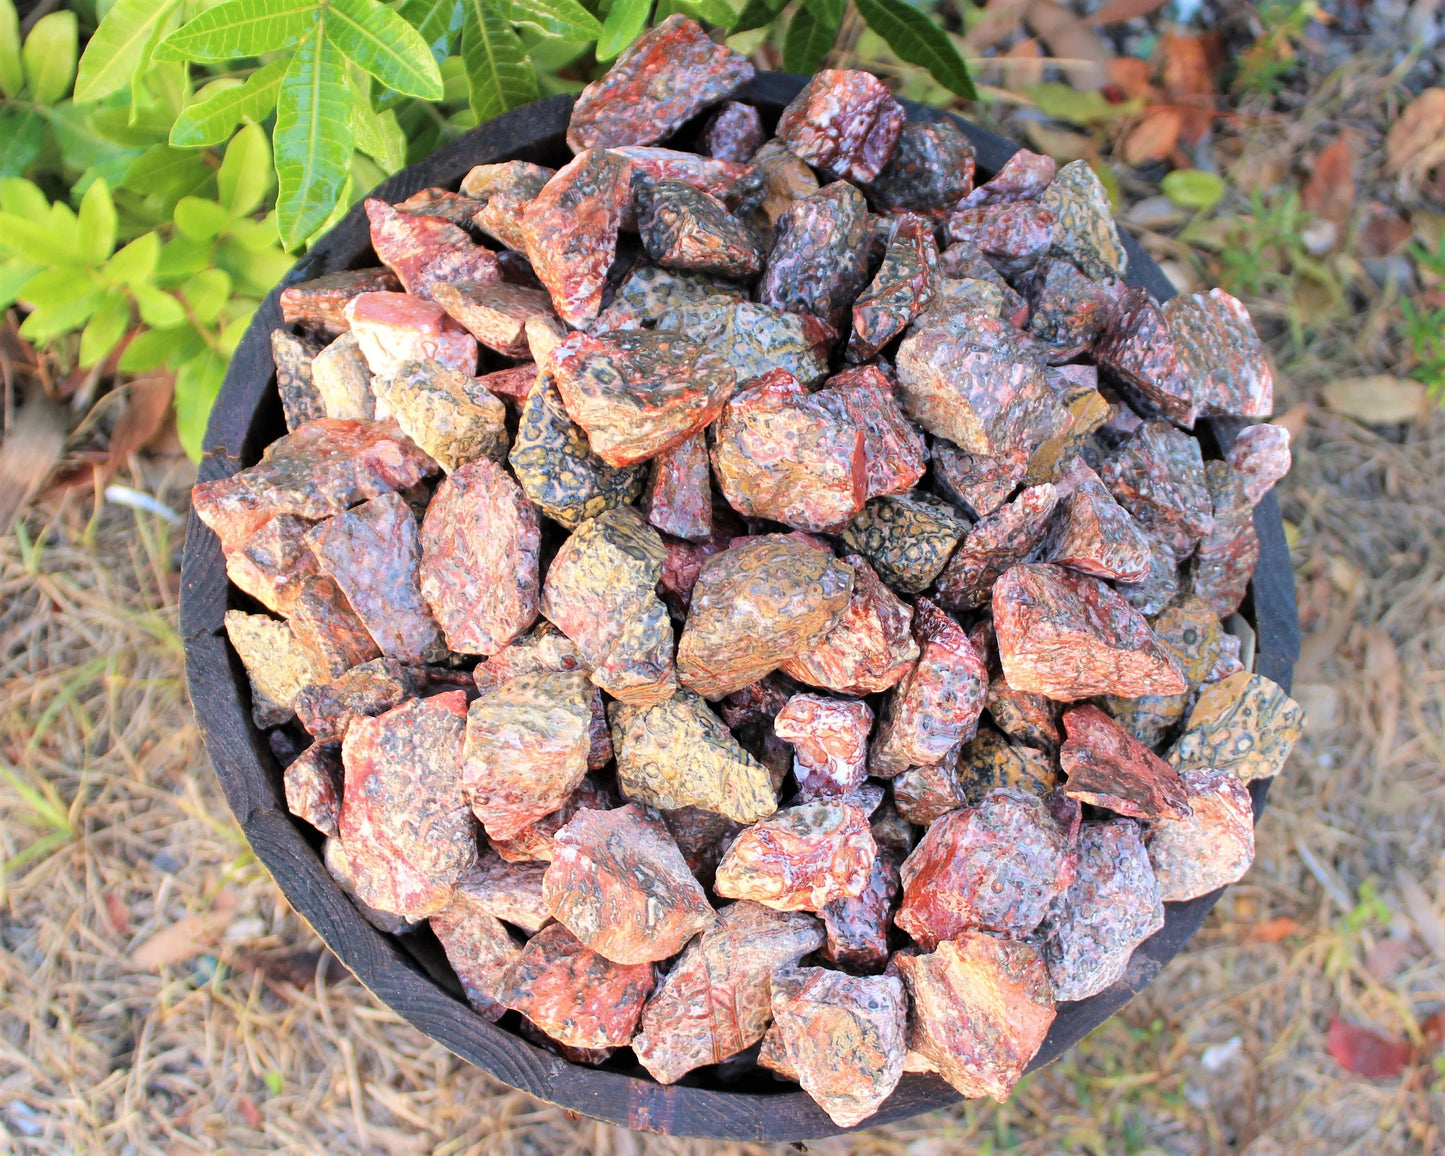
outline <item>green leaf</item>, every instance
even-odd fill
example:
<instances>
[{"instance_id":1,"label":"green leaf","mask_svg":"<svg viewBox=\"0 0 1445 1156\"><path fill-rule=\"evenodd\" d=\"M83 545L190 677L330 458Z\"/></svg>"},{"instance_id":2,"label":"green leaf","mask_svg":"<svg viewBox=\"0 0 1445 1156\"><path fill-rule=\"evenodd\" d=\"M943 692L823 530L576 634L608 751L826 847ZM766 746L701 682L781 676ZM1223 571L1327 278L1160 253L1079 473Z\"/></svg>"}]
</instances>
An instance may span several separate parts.
<instances>
[{"instance_id":1,"label":"green leaf","mask_svg":"<svg viewBox=\"0 0 1445 1156\"><path fill-rule=\"evenodd\" d=\"M19 95L24 86L25 78L18 13L12 0L0 0L0 94L13 99Z\"/></svg>"},{"instance_id":2,"label":"green leaf","mask_svg":"<svg viewBox=\"0 0 1445 1156\"><path fill-rule=\"evenodd\" d=\"M262 66L241 85L219 91L186 107L175 121L169 136L170 145L180 148L192 148L216 145L228 139L239 123L244 122L257 124L264 120L274 108L287 64L287 60L281 59Z\"/></svg>"},{"instance_id":3,"label":"green leaf","mask_svg":"<svg viewBox=\"0 0 1445 1156\"><path fill-rule=\"evenodd\" d=\"M273 140L278 181L277 208L279 229L283 245L290 250L298 246L332 213L346 180L354 142L349 123L345 60L327 38L319 21L298 47L281 85Z\"/></svg>"},{"instance_id":4,"label":"green leaf","mask_svg":"<svg viewBox=\"0 0 1445 1156\"><path fill-rule=\"evenodd\" d=\"M697 20L727 29L731 28L736 22L737 14L725 0L670 0L673 9Z\"/></svg>"},{"instance_id":5,"label":"green leaf","mask_svg":"<svg viewBox=\"0 0 1445 1156\"><path fill-rule=\"evenodd\" d=\"M734 22L731 30L733 34L765 27L771 24L786 7L787 0L748 0Z\"/></svg>"},{"instance_id":6,"label":"green leaf","mask_svg":"<svg viewBox=\"0 0 1445 1156\"><path fill-rule=\"evenodd\" d=\"M118 370L124 374L144 373L160 367L178 344L182 334L176 330L149 330L137 334L126 347L118 362Z\"/></svg>"},{"instance_id":7,"label":"green leaf","mask_svg":"<svg viewBox=\"0 0 1445 1156\"><path fill-rule=\"evenodd\" d=\"M199 272L181 287L180 294L188 306L195 320L204 325L213 324L218 318L230 295L232 287L231 277L222 270L213 268Z\"/></svg>"},{"instance_id":8,"label":"green leaf","mask_svg":"<svg viewBox=\"0 0 1445 1156\"><path fill-rule=\"evenodd\" d=\"M532 25L544 33L566 41L587 42L595 40L601 35L602 26L593 15L576 0L511 0L510 22Z\"/></svg>"},{"instance_id":9,"label":"green leaf","mask_svg":"<svg viewBox=\"0 0 1445 1156\"><path fill-rule=\"evenodd\" d=\"M77 53L78 24L76 14L70 11L55 11L41 18L29 31L23 47L23 59L29 82L29 92L34 102L43 105L53 105L67 93L75 73Z\"/></svg>"},{"instance_id":10,"label":"green leaf","mask_svg":"<svg viewBox=\"0 0 1445 1156\"><path fill-rule=\"evenodd\" d=\"M406 140L392 110L380 114L372 107L369 79L352 71L353 96L351 106L351 124L357 149L376 160L387 176L405 166Z\"/></svg>"},{"instance_id":11,"label":"green leaf","mask_svg":"<svg viewBox=\"0 0 1445 1156\"><path fill-rule=\"evenodd\" d=\"M144 68L147 45L164 22L179 6L180 0L115 0L88 43L79 63L75 87L75 101L80 102L94 101L125 88Z\"/></svg>"},{"instance_id":12,"label":"green leaf","mask_svg":"<svg viewBox=\"0 0 1445 1156\"><path fill-rule=\"evenodd\" d=\"M156 329L169 329L184 324L187 320L183 306L175 297L150 285L141 284L132 286L132 293L139 309L142 320L149 326Z\"/></svg>"},{"instance_id":13,"label":"green leaf","mask_svg":"<svg viewBox=\"0 0 1445 1156\"><path fill-rule=\"evenodd\" d=\"M232 277L236 292L255 297L263 297L293 265L292 259L275 244L260 249L243 247L226 237L218 248L215 260L216 266L225 269ZM273 223L271 236L274 242L275 236Z\"/></svg>"},{"instance_id":14,"label":"green leaf","mask_svg":"<svg viewBox=\"0 0 1445 1156\"><path fill-rule=\"evenodd\" d=\"M1193 211L1206 210L1222 199L1226 190L1225 182L1216 174L1196 169L1170 171L1163 179L1160 187L1170 201L1182 208Z\"/></svg>"},{"instance_id":15,"label":"green leaf","mask_svg":"<svg viewBox=\"0 0 1445 1156\"><path fill-rule=\"evenodd\" d=\"M182 8L177 2L155 22L140 47L130 83L132 123L137 120L143 108L153 103L150 96L160 96L154 103L164 108L168 128L191 94L189 67L179 62L156 61L154 57L155 50L163 38L176 29L182 17Z\"/></svg>"},{"instance_id":16,"label":"green leaf","mask_svg":"<svg viewBox=\"0 0 1445 1156\"><path fill-rule=\"evenodd\" d=\"M652 9L652 0L614 0L605 18L595 51L598 60L604 62L612 60L633 43L645 28Z\"/></svg>"},{"instance_id":17,"label":"green leaf","mask_svg":"<svg viewBox=\"0 0 1445 1156\"><path fill-rule=\"evenodd\" d=\"M154 274L160 250L160 239L156 232L148 232L140 235L116 252L103 266L103 275L113 282L129 286L150 281Z\"/></svg>"},{"instance_id":18,"label":"green leaf","mask_svg":"<svg viewBox=\"0 0 1445 1156\"><path fill-rule=\"evenodd\" d=\"M194 196L186 196L177 201L173 214L174 223L181 236L189 240L202 243L212 241L225 229L231 218L226 208L217 202Z\"/></svg>"},{"instance_id":19,"label":"green leaf","mask_svg":"<svg viewBox=\"0 0 1445 1156\"><path fill-rule=\"evenodd\" d=\"M825 2L804 3L796 8L786 30L783 45L783 64L785 71L810 75L818 69L834 46L841 26L842 12L837 11L837 20L833 19L835 5Z\"/></svg>"},{"instance_id":20,"label":"green leaf","mask_svg":"<svg viewBox=\"0 0 1445 1156\"><path fill-rule=\"evenodd\" d=\"M42 271L42 267L19 257L14 257L0 262L0 309L7 309L21 296L27 283Z\"/></svg>"},{"instance_id":21,"label":"green leaf","mask_svg":"<svg viewBox=\"0 0 1445 1156\"><path fill-rule=\"evenodd\" d=\"M114 203L107 185L103 180L96 180L89 186L80 203L78 217L78 245L81 257L91 266L99 266L111 256L116 241L117 217Z\"/></svg>"},{"instance_id":22,"label":"green leaf","mask_svg":"<svg viewBox=\"0 0 1445 1156\"><path fill-rule=\"evenodd\" d=\"M62 335L73 332L82 327L104 298L100 291L92 289L83 293L75 290L72 285L72 291L63 304L34 308L19 328L19 335L37 344L45 344ZM26 297L38 278L32 280L26 287Z\"/></svg>"},{"instance_id":23,"label":"green leaf","mask_svg":"<svg viewBox=\"0 0 1445 1156\"><path fill-rule=\"evenodd\" d=\"M8 213L0 213L0 242L13 253L50 268L60 265L78 265L82 263L75 244L74 229L50 214L44 219L31 219Z\"/></svg>"},{"instance_id":24,"label":"green leaf","mask_svg":"<svg viewBox=\"0 0 1445 1156\"><path fill-rule=\"evenodd\" d=\"M0 177L18 177L27 172L42 150L45 139L43 115L35 108L0 108Z\"/></svg>"},{"instance_id":25,"label":"green leaf","mask_svg":"<svg viewBox=\"0 0 1445 1156\"><path fill-rule=\"evenodd\" d=\"M79 366L88 369L102 361L114 348L124 335L131 322L130 302L118 295L105 298L95 311L82 332L79 351Z\"/></svg>"},{"instance_id":26,"label":"green leaf","mask_svg":"<svg viewBox=\"0 0 1445 1156\"><path fill-rule=\"evenodd\" d=\"M49 215L50 201L38 186L31 181L18 178L11 177L0 179L0 211L34 219L39 219Z\"/></svg>"},{"instance_id":27,"label":"green leaf","mask_svg":"<svg viewBox=\"0 0 1445 1156\"><path fill-rule=\"evenodd\" d=\"M1142 108L1143 100L1135 99L1111 103L1098 91L1081 92L1070 85L1059 82L1046 82L1025 86L1024 91L1036 104L1040 112L1053 119L1080 126L1114 123L1138 114Z\"/></svg>"},{"instance_id":28,"label":"green leaf","mask_svg":"<svg viewBox=\"0 0 1445 1156\"><path fill-rule=\"evenodd\" d=\"M38 309L57 309L100 288L89 272L79 272L72 268L48 268L29 282L23 298Z\"/></svg>"},{"instance_id":29,"label":"green leaf","mask_svg":"<svg viewBox=\"0 0 1445 1156\"><path fill-rule=\"evenodd\" d=\"M392 89L403 94L427 100L439 100L443 94L440 72L428 46L419 33L397 13L373 0L330 0L325 19L326 35L345 56Z\"/></svg>"},{"instance_id":30,"label":"green leaf","mask_svg":"<svg viewBox=\"0 0 1445 1156\"><path fill-rule=\"evenodd\" d=\"M479 123L536 99L538 94L536 72L522 42L507 20L493 7L492 0L464 0L464 16L461 52L467 75L470 105Z\"/></svg>"},{"instance_id":31,"label":"green leaf","mask_svg":"<svg viewBox=\"0 0 1445 1156\"><path fill-rule=\"evenodd\" d=\"M209 348L177 367L174 401L177 423L177 434L186 453L194 460L199 460L203 449L204 435L210 412L223 384L226 362Z\"/></svg>"},{"instance_id":32,"label":"green leaf","mask_svg":"<svg viewBox=\"0 0 1445 1156\"><path fill-rule=\"evenodd\" d=\"M264 130L253 124L241 129L227 146L224 159L217 173L219 203L227 209L231 218L245 217L256 211L272 187L273 171L270 145Z\"/></svg>"},{"instance_id":33,"label":"green leaf","mask_svg":"<svg viewBox=\"0 0 1445 1156\"><path fill-rule=\"evenodd\" d=\"M463 19L463 6L461 0L405 0L398 11L419 33L439 65L455 51L460 42Z\"/></svg>"},{"instance_id":34,"label":"green leaf","mask_svg":"<svg viewBox=\"0 0 1445 1156\"><path fill-rule=\"evenodd\" d=\"M146 151L130 165L120 182L120 186L148 198L159 198L165 205L172 206L184 196L200 194L213 177L214 173L201 154L194 151L174 149L166 145L157 145Z\"/></svg>"},{"instance_id":35,"label":"green leaf","mask_svg":"<svg viewBox=\"0 0 1445 1156\"><path fill-rule=\"evenodd\" d=\"M945 88L966 99L977 100L978 96L964 60L954 43L944 31L926 15L903 0L855 0L857 10L868 25L884 39L901 60L924 67Z\"/></svg>"},{"instance_id":36,"label":"green leaf","mask_svg":"<svg viewBox=\"0 0 1445 1156\"><path fill-rule=\"evenodd\" d=\"M205 10L164 39L156 48L153 55L158 60L226 61L281 49L309 34L318 21L320 7L315 0L224 0L220 4Z\"/></svg>"}]
</instances>

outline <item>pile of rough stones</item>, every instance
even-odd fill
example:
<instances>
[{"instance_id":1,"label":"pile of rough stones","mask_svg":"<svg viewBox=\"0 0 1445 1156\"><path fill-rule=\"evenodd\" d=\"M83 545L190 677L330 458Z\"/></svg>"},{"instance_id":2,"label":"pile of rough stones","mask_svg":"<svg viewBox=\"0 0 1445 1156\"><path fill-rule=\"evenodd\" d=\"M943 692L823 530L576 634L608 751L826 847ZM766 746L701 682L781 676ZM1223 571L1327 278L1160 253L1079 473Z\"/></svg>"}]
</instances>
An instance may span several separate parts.
<instances>
[{"instance_id":1,"label":"pile of rough stones","mask_svg":"<svg viewBox=\"0 0 1445 1156\"><path fill-rule=\"evenodd\" d=\"M1200 416L1268 417L1272 378L1247 313L1222 291L1158 302L1122 283L1126 262L1103 188L1087 166L1022 152L975 188L973 149L952 123L910 123L885 86L863 71L821 71L787 108L769 140L757 108L728 100L754 69L679 15L647 34L577 100L566 139L577 155L558 171L519 161L475 167L460 187L366 205L379 266L288 287L273 348L288 431L253 468L195 487L196 513L220 538L231 582L270 613L228 612L228 636L250 674L255 723L271 730L291 811L321 832L329 870L376 925L401 935L429 923L474 1009L579 1063L639 1064L664 1084L758 1046L757 1063L802 1086L840 1126L868 1119L906 1071L935 1071L966 1096L1006 1098L1045 1038L1059 1002L1088 998L1121 979L1134 948L1163 925L1165 908L1240 879L1254 856L1249 780L1276 775L1303 722L1296 703L1241 663L1239 639L1221 626L1240 606L1259 551L1251 511L1288 466L1287 433L1267 423L1246 427L1224 460L1206 460L1191 430Z\"/></svg>"}]
</instances>

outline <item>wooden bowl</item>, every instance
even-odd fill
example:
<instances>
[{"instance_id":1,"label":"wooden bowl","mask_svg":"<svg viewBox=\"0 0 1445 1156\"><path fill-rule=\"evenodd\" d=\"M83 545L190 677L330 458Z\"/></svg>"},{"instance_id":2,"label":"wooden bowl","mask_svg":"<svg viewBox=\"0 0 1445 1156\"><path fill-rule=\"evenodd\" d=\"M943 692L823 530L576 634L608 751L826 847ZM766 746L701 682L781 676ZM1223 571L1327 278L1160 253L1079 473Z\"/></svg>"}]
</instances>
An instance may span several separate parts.
<instances>
[{"instance_id":1,"label":"wooden bowl","mask_svg":"<svg viewBox=\"0 0 1445 1156\"><path fill-rule=\"evenodd\" d=\"M425 928L403 938L383 934L366 921L328 874L319 857L319 834L286 811L281 768L251 717L248 679L223 630L223 614L234 602L216 536L192 514L184 553L180 613L190 694L205 743L229 805L249 843L291 904L373 995L424 1034L508 1085L568 1109L632 1129L721 1140L794 1141L842 1132L806 1094L743 1062L704 1069L669 1087L656 1084L625 1049L600 1069L571 1064L522 1038L504 1024L494 1024L471 1012L437 942ZM266 446L285 432L268 335L281 321L277 288L265 299L234 355L209 423L200 480L228 476L257 461ZM393 203L432 185L454 188L473 165L519 158L557 167L571 156L563 140L573 99L564 94L514 110L475 129L383 183L373 195ZM1254 514L1262 548L1244 614L1256 633L1254 669L1289 689L1299 641L1293 578L1278 505L1270 494ZM1184 946L1218 898L1220 892L1167 906L1165 926L1136 950L1124 980L1087 1000L1062 1004L1033 1069L1051 1062L1122 1007ZM286 275L282 287L347 268L376 265L360 203ZM958 1102L960 1094L937 1076L910 1074L863 1128L898 1120ZM800 77L764 72L738 94L772 122L805 82ZM1161 300L1175 294L1169 280L1126 233L1130 284L1145 287ZM980 179L998 169L1018 146L955 117L977 148ZM1207 454L1223 454L1245 422L1203 421L1198 431ZM950 114L904 102L910 120L936 121ZM1269 782L1251 783L1256 813L1262 810Z\"/></svg>"}]
</instances>

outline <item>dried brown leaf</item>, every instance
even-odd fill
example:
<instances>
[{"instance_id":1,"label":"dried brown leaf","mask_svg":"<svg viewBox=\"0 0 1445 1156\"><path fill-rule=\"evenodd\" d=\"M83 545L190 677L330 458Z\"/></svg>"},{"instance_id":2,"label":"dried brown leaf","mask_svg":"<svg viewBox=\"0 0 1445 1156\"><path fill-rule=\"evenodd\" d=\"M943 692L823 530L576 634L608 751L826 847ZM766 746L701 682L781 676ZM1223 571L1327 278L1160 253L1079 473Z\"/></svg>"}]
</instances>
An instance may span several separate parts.
<instances>
[{"instance_id":1,"label":"dried brown leaf","mask_svg":"<svg viewBox=\"0 0 1445 1156\"><path fill-rule=\"evenodd\" d=\"M105 472L107 477L124 464L131 454L145 447L162 430L168 414L174 389L174 377L167 372L138 378L128 384L125 412L117 423L111 438Z\"/></svg>"},{"instance_id":2,"label":"dried brown leaf","mask_svg":"<svg viewBox=\"0 0 1445 1156\"><path fill-rule=\"evenodd\" d=\"M155 970L180 963L215 946L230 923L235 910L235 897L229 892L222 892L217 898L212 910L202 914L187 916L160 930L139 945L130 955L130 964L134 970Z\"/></svg>"},{"instance_id":3,"label":"dried brown leaf","mask_svg":"<svg viewBox=\"0 0 1445 1156\"><path fill-rule=\"evenodd\" d=\"M1396 867L1396 880L1406 912L1414 926L1419 937L1440 960L1445 960L1445 929L1436 906L1419 882L1401 865Z\"/></svg>"},{"instance_id":4,"label":"dried brown leaf","mask_svg":"<svg viewBox=\"0 0 1445 1156\"><path fill-rule=\"evenodd\" d=\"M1056 64L1068 72L1072 86L1081 91L1095 91L1107 84L1107 64L1115 56L1099 34L1056 0L1032 0L1028 7L1025 19L1031 31L1043 41L1057 60Z\"/></svg>"},{"instance_id":5,"label":"dried brown leaf","mask_svg":"<svg viewBox=\"0 0 1445 1156\"><path fill-rule=\"evenodd\" d=\"M1159 92L1151 82L1152 66L1150 62L1136 57L1118 57L1111 58L1106 67L1107 83L1117 89L1124 99L1141 99L1152 102L1159 96Z\"/></svg>"},{"instance_id":6,"label":"dried brown leaf","mask_svg":"<svg viewBox=\"0 0 1445 1156\"><path fill-rule=\"evenodd\" d=\"M1295 919L1288 917L1279 917L1262 922L1250 929L1249 938L1260 942L1277 943L1291 936L1298 935L1302 930L1302 925Z\"/></svg>"},{"instance_id":7,"label":"dried brown leaf","mask_svg":"<svg viewBox=\"0 0 1445 1156\"><path fill-rule=\"evenodd\" d=\"M1158 106L1147 110L1127 135L1123 144L1124 160L1133 167L1163 160L1177 148L1184 121L1184 110L1169 106Z\"/></svg>"},{"instance_id":8,"label":"dried brown leaf","mask_svg":"<svg viewBox=\"0 0 1445 1156\"><path fill-rule=\"evenodd\" d=\"M1353 134L1347 128L1315 157L1312 171L1302 190L1301 203L1303 208L1341 226L1347 221L1355 201L1356 189L1353 173L1354 154Z\"/></svg>"},{"instance_id":9,"label":"dried brown leaf","mask_svg":"<svg viewBox=\"0 0 1445 1156\"><path fill-rule=\"evenodd\" d=\"M964 37L966 45L973 51L980 51L992 47L1016 34L1020 29L1025 11L1031 0L988 0L981 19L971 27Z\"/></svg>"},{"instance_id":10,"label":"dried brown leaf","mask_svg":"<svg viewBox=\"0 0 1445 1156\"><path fill-rule=\"evenodd\" d=\"M1208 129L1213 115L1214 99L1213 67L1211 63L1211 43L1205 36L1181 35L1167 32L1159 44L1163 62L1161 76L1165 93L1174 104L1181 106L1180 139L1187 144L1196 144Z\"/></svg>"},{"instance_id":11,"label":"dried brown leaf","mask_svg":"<svg viewBox=\"0 0 1445 1156\"><path fill-rule=\"evenodd\" d=\"M0 531L8 531L12 521L50 475L61 455L68 431L65 409L51 401L37 388L32 389L30 399L19 409L0 446Z\"/></svg>"},{"instance_id":12,"label":"dried brown leaf","mask_svg":"<svg viewBox=\"0 0 1445 1156\"><path fill-rule=\"evenodd\" d=\"M1425 90L1406 107L1390 130L1386 140L1386 171L1392 175L1423 176L1428 167L1429 156L1438 156L1440 147L1445 144L1445 88L1434 87ZM1426 162L1426 168L1421 168L1422 156Z\"/></svg>"},{"instance_id":13,"label":"dried brown leaf","mask_svg":"<svg viewBox=\"0 0 1445 1156\"><path fill-rule=\"evenodd\" d=\"M1428 412L1430 403L1424 385L1416 381L1387 374L1378 374L1368 376L1347 378L1332 382L1321 388L1321 398L1330 409L1368 425L1386 425L1423 419Z\"/></svg>"}]
</instances>

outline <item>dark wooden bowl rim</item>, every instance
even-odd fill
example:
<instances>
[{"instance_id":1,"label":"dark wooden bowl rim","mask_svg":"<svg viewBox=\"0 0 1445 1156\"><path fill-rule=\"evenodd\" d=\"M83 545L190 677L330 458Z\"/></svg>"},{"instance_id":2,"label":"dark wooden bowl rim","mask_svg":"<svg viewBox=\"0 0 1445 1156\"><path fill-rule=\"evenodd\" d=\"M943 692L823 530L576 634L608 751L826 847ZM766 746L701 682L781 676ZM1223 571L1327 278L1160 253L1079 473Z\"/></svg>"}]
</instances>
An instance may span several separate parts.
<instances>
[{"instance_id":1,"label":"dark wooden bowl rim","mask_svg":"<svg viewBox=\"0 0 1445 1156\"><path fill-rule=\"evenodd\" d=\"M252 848L288 900L373 995L426 1035L506 1084L585 1115L638 1130L719 1139L792 1142L841 1132L806 1094L761 1075L695 1074L672 1086L657 1085L639 1066L623 1071L575 1066L471 1012L439 950L428 936L389 937L373 928L332 881L319 858L317 834L286 811L278 763L251 718L246 673L225 639L222 617L232 600L217 539L192 513L184 552L180 614L190 695L210 758L231 809ZM268 334L282 324L276 288L263 302L232 360L207 430L200 480L228 476L257 460L265 446L284 431ZM518 109L486 123L383 183L374 195L393 203L431 185L454 187L472 165L517 158L555 164L568 155L563 139L573 98L559 95ZM1262 554L1244 611L1257 633L1255 669L1288 689L1299 644L1293 577L1279 509L1272 494L1255 512ZM1050 1063L1127 1003L1189 940L1222 891L1167 907L1166 926L1137 949L1124 980L1088 1000L1063 1005L1032 1068ZM359 204L287 274L282 287L342 269L374 264L365 216ZM936 1076L908 1075L865 1128L957 1103L959 1094ZM800 77L764 72L738 94L774 118L805 82ZM952 118L976 145L981 173L995 172L1018 146L958 117ZM1129 283L1144 286L1161 300L1175 294L1170 282L1130 236L1123 236L1130 258ZM1227 450L1244 422L1201 422L1206 452ZM935 121L951 114L905 102L910 120ZM1268 781L1252 784L1256 815L1263 809Z\"/></svg>"}]
</instances>

